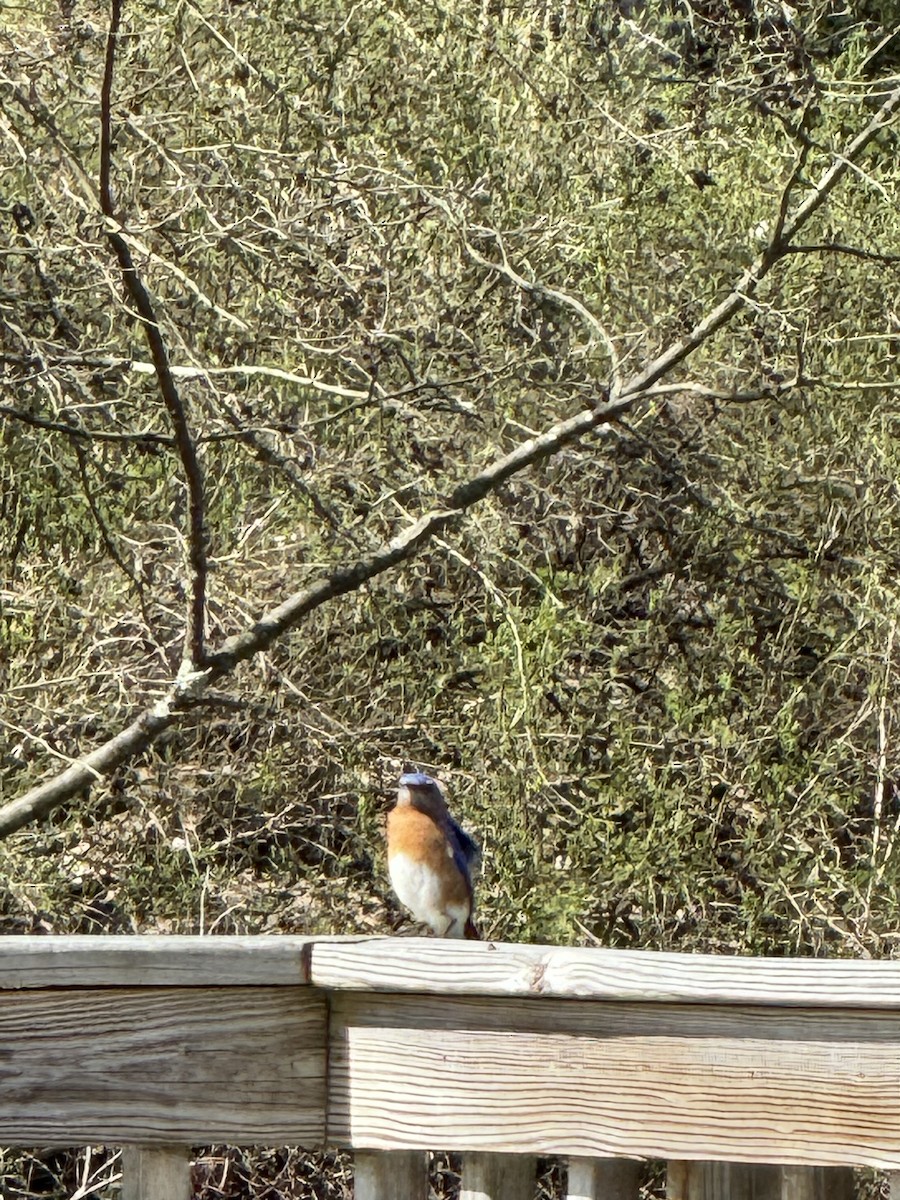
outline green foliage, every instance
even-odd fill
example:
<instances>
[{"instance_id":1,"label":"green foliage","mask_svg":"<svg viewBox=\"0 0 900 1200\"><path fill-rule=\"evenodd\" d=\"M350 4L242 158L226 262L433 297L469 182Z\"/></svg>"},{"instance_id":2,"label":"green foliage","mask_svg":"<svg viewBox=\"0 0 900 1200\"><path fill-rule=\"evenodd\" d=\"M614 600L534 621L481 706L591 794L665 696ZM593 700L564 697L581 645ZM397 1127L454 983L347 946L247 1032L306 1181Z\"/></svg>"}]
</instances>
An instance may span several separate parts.
<instances>
[{"instance_id":1,"label":"green foliage","mask_svg":"<svg viewBox=\"0 0 900 1200\"><path fill-rule=\"evenodd\" d=\"M262 659L239 669L220 705L198 712L83 803L0 847L3 922L12 929L388 930L402 921L385 883L379 833L393 780L406 763L441 772L461 813L485 844L482 923L497 938L786 953L892 953L896 931L898 797L893 711L897 607L896 292L896 133L888 130L802 235L808 245L855 247L791 254L768 278L751 306L698 349L674 389L482 503L459 536L315 614ZM794 199L866 121L892 65L880 13L722 5L440 5L127 5L114 87L115 201L157 308L202 455L211 535L210 620L214 645L323 571L376 545L522 438L601 398L611 375L607 346L566 297L576 298L613 337L626 376L680 336L724 295L774 227L783 190L808 142ZM13 412L3 415L3 799L112 734L163 691L179 666L183 640L185 497L165 415L139 329L127 309L96 205L97 111L106 11L45 5L16 12L3 44L9 125L0 181L10 247L0 266L3 369ZM753 403L727 397L769 388Z\"/></svg>"},{"instance_id":2,"label":"green foliage","mask_svg":"<svg viewBox=\"0 0 900 1200\"><path fill-rule=\"evenodd\" d=\"M458 813L485 846L478 919L491 938L748 953L894 955L900 924L900 760L896 719L900 558L897 413L898 133L886 129L744 309L627 418L503 485L462 526L397 570L322 608L91 795L0 844L0 929L6 932L387 932L409 926L386 887L381 830L397 774L411 764L442 775ZM792 207L868 120L900 66L892 3L794 5L704 0L626 3L222 3L127 0L113 88L113 190L136 264L153 297L203 464L210 535L209 638L214 647L301 586L378 545L521 440L606 397L612 369L604 328L628 377L713 309L771 237L789 179ZM186 595L186 490L142 332L127 304L97 203L98 105L108 14L105 5L42 1L4 11L0 175L0 695L0 800L7 801L119 730L166 691L182 660ZM201 1194L242 1196L348 1192L347 1165L212 1147L195 1164ZM2 1195L66 1195L90 1176L102 1192L114 1163L97 1149L81 1155L0 1156ZM453 1170L441 1160L434 1186L448 1196ZM560 1192L551 1168L541 1195Z\"/></svg>"}]
</instances>

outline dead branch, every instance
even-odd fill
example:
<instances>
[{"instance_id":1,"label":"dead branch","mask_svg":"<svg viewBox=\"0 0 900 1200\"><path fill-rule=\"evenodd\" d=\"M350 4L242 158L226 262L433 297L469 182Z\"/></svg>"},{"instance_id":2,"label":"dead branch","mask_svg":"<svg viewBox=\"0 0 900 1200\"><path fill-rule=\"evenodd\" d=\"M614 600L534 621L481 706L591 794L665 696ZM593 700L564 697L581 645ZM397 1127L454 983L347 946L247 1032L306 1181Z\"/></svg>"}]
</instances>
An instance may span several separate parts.
<instances>
[{"instance_id":1,"label":"dead branch","mask_svg":"<svg viewBox=\"0 0 900 1200\"><path fill-rule=\"evenodd\" d=\"M89 754L85 756L46 783L4 806L0 813L0 836L4 836L47 814L60 804L70 799L123 763L130 760L143 751L162 733L177 720L178 712L166 705L158 710L154 708L143 713L124 730Z\"/></svg>"}]
</instances>

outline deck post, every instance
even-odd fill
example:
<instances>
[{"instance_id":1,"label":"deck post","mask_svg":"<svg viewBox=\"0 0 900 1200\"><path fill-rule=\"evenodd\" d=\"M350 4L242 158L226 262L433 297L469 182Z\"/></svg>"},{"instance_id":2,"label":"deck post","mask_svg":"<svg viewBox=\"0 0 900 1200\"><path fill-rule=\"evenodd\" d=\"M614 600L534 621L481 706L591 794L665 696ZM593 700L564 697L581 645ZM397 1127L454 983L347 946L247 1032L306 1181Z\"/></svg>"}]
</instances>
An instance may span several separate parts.
<instances>
[{"instance_id":1,"label":"deck post","mask_svg":"<svg viewBox=\"0 0 900 1200\"><path fill-rule=\"evenodd\" d=\"M638 1200L639 1192L641 1164L638 1160L571 1157L568 1161L568 1180L566 1200Z\"/></svg>"},{"instance_id":2,"label":"deck post","mask_svg":"<svg viewBox=\"0 0 900 1200\"><path fill-rule=\"evenodd\" d=\"M533 1200L536 1182L536 1156L524 1154L486 1153L465 1154L463 1167L460 1200Z\"/></svg>"},{"instance_id":3,"label":"deck post","mask_svg":"<svg viewBox=\"0 0 900 1200\"><path fill-rule=\"evenodd\" d=\"M125 1147L122 1151L122 1173L121 1200L190 1200L191 1195L190 1148L182 1146L162 1147L138 1147Z\"/></svg>"},{"instance_id":4,"label":"deck post","mask_svg":"<svg viewBox=\"0 0 900 1200\"><path fill-rule=\"evenodd\" d=\"M354 1200L427 1200L428 1190L428 1161L426 1151L357 1151L354 1155Z\"/></svg>"},{"instance_id":5,"label":"deck post","mask_svg":"<svg viewBox=\"0 0 900 1200\"><path fill-rule=\"evenodd\" d=\"M781 1200L851 1200L855 1194L853 1174L852 1169L840 1167L812 1167L784 1166L782 1170Z\"/></svg>"},{"instance_id":6,"label":"deck post","mask_svg":"<svg viewBox=\"0 0 900 1200\"><path fill-rule=\"evenodd\" d=\"M782 1176L780 1167L761 1164L689 1161L673 1161L668 1163L666 1200L782 1200Z\"/></svg>"},{"instance_id":7,"label":"deck post","mask_svg":"<svg viewBox=\"0 0 900 1200\"><path fill-rule=\"evenodd\" d=\"M668 1163L666 1200L852 1200L854 1193L853 1173L849 1168L800 1166L787 1166L718 1162L679 1162Z\"/></svg>"}]
</instances>

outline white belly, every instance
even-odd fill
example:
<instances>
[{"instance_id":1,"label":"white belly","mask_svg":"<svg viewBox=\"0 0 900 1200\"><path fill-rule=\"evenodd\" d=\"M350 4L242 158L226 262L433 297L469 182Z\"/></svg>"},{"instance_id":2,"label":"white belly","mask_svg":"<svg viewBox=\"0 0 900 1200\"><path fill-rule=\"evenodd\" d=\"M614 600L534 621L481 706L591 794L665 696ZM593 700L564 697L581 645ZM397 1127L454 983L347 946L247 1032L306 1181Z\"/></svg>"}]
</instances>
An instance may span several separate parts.
<instances>
[{"instance_id":1,"label":"white belly","mask_svg":"<svg viewBox=\"0 0 900 1200\"><path fill-rule=\"evenodd\" d=\"M403 904L411 911L417 920L429 926L438 936L463 938L465 925L469 915L468 905L450 905L443 903L441 879L426 866L401 853L390 856L388 865L390 878L394 891Z\"/></svg>"}]
</instances>

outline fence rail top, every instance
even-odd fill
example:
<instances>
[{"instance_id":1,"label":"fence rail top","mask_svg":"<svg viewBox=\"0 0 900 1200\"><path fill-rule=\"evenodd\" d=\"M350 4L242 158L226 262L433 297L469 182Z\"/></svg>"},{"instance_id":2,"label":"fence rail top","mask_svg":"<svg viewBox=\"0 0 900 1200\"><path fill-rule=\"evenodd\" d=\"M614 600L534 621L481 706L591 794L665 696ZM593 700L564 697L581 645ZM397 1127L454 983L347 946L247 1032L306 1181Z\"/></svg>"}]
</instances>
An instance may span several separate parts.
<instances>
[{"instance_id":1,"label":"fence rail top","mask_svg":"<svg viewBox=\"0 0 900 1200\"><path fill-rule=\"evenodd\" d=\"M900 1008L900 961L878 960L765 958L443 940L434 938L364 937L129 935L80 936L0 936L0 991L26 988L176 986L189 987L310 985L334 991L366 991L674 1003L843 1008Z\"/></svg>"},{"instance_id":2,"label":"fence rail top","mask_svg":"<svg viewBox=\"0 0 900 1200\"><path fill-rule=\"evenodd\" d=\"M309 984L309 938L302 936L233 936L211 937L183 935L83 935L15 936L0 936L0 990L65 987L172 987L265 986Z\"/></svg>"}]
</instances>

